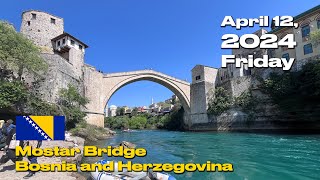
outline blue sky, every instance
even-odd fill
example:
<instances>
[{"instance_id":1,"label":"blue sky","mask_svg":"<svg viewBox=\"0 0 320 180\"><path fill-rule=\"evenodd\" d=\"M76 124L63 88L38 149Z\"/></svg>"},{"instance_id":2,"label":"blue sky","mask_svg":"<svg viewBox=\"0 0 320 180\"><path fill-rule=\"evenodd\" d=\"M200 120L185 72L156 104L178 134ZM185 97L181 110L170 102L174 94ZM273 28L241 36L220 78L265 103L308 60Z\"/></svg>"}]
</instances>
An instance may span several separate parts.
<instances>
[{"instance_id":1,"label":"blue sky","mask_svg":"<svg viewBox=\"0 0 320 180\"><path fill-rule=\"evenodd\" d=\"M219 67L221 63L221 54L230 54L230 51L220 49L222 35L228 33L244 34L254 32L258 27L237 30L230 28L220 28L224 16L230 15L236 18L253 18L265 15L272 17L279 15L296 15L319 4L319 0L310 0L306 1L298 0L270 0L266 1L246 0L227 0L221 1L205 0L80 0L9 0L1 2L0 11L0 19L12 22L18 30L21 22L21 13L26 10L33 9L45 11L64 18L65 22L65 30L86 43L90 46L86 52L86 63L93 65L105 72L119 72L145 69L150 68L184 80L191 80L191 70L197 63L215 67ZM173 93L161 85L146 81L141 81L130 84L120 89L110 100L108 104L136 106L149 105L153 96L155 101L162 101L170 97Z\"/></svg>"}]
</instances>

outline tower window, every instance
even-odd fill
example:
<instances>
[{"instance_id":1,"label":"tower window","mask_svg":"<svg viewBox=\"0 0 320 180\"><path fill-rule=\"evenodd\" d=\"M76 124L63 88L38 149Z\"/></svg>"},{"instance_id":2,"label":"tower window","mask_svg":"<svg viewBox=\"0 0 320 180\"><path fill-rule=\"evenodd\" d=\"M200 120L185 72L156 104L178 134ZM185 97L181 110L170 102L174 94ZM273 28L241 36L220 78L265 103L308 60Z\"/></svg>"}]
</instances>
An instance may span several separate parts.
<instances>
[{"instance_id":1,"label":"tower window","mask_svg":"<svg viewBox=\"0 0 320 180\"><path fill-rule=\"evenodd\" d=\"M79 49L82 50L83 48L83 46L81 45L79 45Z\"/></svg>"},{"instance_id":2,"label":"tower window","mask_svg":"<svg viewBox=\"0 0 320 180\"><path fill-rule=\"evenodd\" d=\"M201 76L196 76L196 80L200 80L201 78Z\"/></svg>"},{"instance_id":3,"label":"tower window","mask_svg":"<svg viewBox=\"0 0 320 180\"><path fill-rule=\"evenodd\" d=\"M35 20L36 18L36 14L32 13L32 20Z\"/></svg>"},{"instance_id":4,"label":"tower window","mask_svg":"<svg viewBox=\"0 0 320 180\"><path fill-rule=\"evenodd\" d=\"M312 44L310 43L305 45L304 46L304 52L305 56L306 54L310 54L314 52L313 51Z\"/></svg>"},{"instance_id":5,"label":"tower window","mask_svg":"<svg viewBox=\"0 0 320 180\"><path fill-rule=\"evenodd\" d=\"M51 19L51 24L56 24L56 19L52 18Z\"/></svg>"},{"instance_id":6,"label":"tower window","mask_svg":"<svg viewBox=\"0 0 320 180\"><path fill-rule=\"evenodd\" d=\"M58 40L57 45L60 46L60 41L59 42Z\"/></svg>"},{"instance_id":7,"label":"tower window","mask_svg":"<svg viewBox=\"0 0 320 180\"><path fill-rule=\"evenodd\" d=\"M71 45L74 45L75 43L75 41L73 40L71 40Z\"/></svg>"},{"instance_id":8,"label":"tower window","mask_svg":"<svg viewBox=\"0 0 320 180\"><path fill-rule=\"evenodd\" d=\"M30 21L27 21L28 26L30 26L31 22L30 24Z\"/></svg>"},{"instance_id":9,"label":"tower window","mask_svg":"<svg viewBox=\"0 0 320 180\"><path fill-rule=\"evenodd\" d=\"M66 40L64 38L62 41L62 44L65 44Z\"/></svg>"},{"instance_id":10,"label":"tower window","mask_svg":"<svg viewBox=\"0 0 320 180\"><path fill-rule=\"evenodd\" d=\"M318 20L317 21L317 28L320 29L320 19Z\"/></svg>"}]
</instances>

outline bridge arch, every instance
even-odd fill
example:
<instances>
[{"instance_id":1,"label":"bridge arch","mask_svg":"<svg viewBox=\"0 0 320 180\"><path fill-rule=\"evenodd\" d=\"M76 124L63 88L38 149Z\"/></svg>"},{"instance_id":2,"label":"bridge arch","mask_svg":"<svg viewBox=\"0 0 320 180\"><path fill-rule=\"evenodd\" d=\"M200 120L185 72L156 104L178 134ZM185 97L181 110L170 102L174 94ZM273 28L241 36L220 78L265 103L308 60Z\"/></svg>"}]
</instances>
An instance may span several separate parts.
<instances>
[{"instance_id":1,"label":"bridge arch","mask_svg":"<svg viewBox=\"0 0 320 180\"><path fill-rule=\"evenodd\" d=\"M181 103L185 110L185 111L189 112L190 110L190 83L172 77L159 72L158 72L151 70L144 70L140 71L136 71L123 73L118 73L106 74L104 77L104 84L112 84L112 86L106 94L104 101L105 106L106 105L114 93L116 92L123 87L127 85L138 81L142 81L145 80L157 83L167 88L173 92L179 99Z\"/></svg>"},{"instance_id":2,"label":"bridge arch","mask_svg":"<svg viewBox=\"0 0 320 180\"><path fill-rule=\"evenodd\" d=\"M159 84L167 88L173 92L179 99L185 111L185 117L190 113L190 83L156 71L152 70L144 70L127 72L104 74L97 72L93 67L86 67L84 70L84 82L85 86L84 93L87 98L89 98L90 102L86 107L87 117L87 121L92 124L103 126L103 120L104 110L108 102L114 93L123 87L129 84L139 81L145 80L154 82ZM187 124L187 117L184 122Z\"/></svg>"}]
</instances>

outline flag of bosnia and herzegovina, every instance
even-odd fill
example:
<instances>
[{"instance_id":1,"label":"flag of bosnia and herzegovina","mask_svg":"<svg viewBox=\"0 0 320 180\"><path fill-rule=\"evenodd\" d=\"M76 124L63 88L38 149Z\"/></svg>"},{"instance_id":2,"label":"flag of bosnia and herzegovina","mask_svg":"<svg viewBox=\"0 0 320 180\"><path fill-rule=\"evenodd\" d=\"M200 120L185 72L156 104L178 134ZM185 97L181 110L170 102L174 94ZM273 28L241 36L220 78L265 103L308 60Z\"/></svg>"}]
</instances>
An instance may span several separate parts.
<instances>
[{"instance_id":1,"label":"flag of bosnia and herzegovina","mask_svg":"<svg viewBox=\"0 0 320 180\"><path fill-rule=\"evenodd\" d=\"M63 116L17 116L16 119L16 139L19 140L65 140L65 117Z\"/></svg>"}]
</instances>

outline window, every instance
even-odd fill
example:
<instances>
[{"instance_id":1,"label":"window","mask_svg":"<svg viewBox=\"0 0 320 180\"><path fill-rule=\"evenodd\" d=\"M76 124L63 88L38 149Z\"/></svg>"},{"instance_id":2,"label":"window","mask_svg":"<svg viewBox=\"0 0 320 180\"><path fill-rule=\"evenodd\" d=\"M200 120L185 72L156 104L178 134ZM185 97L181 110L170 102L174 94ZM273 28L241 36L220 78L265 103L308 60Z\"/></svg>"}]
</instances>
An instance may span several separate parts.
<instances>
[{"instance_id":1,"label":"window","mask_svg":"<svg viewBox=\"0 0 320 180\"><path fill-rule=\"evenodd\" d=\"M36 18L36 14L32 13L32 20L35 20Z\"/></svg>"},{"instance_id":2,"label":"window","mask_svg":"<svg viewBox=\"0 0 320 180\"><path fill-rule=\"evenodd\" d=\"M62 44L66 44L64 43L66 42L64 38L62 41Z\"/></svg>"},{"instance_id":3,"label":"window","mask_svg":"<svg viewBox=\"0 0 320 180\"><path fill-rule=\"evenodd\" d=\"M302 36L303 38L309 36L310 32L310 26L308 25L304 26L302 28Z\"/></svg>"},{"instance_id":4,"label":"window","mask_svg":"<svg viewBox=\"0 0 320 180\"><path fill-rule=\"evenodd\" d=\"M79 45L79 49L82 50L83 48L83 46L81 45Z\"/></svg>"},{"instance_id":5,"label":"window","mask_svg":"<svg viewBox=\"0 0 320 180\"><path fill-rule=\"evenodd\" d=\"M53 18L51 18L51 24L55 24L56 22L57 21Z\"/></svg>"},{"instance_id":6,"label":"window","mask_svg":"<svg viewBox=\"0 0 320 180\"><path fill-rule=\"evenodd\" d=\"M57 43L58 46L60 46L60 39Z\"/></svg>"},{"instance_id":7,"label":"window","mask_svg":"<svg viewBox=\"0 0 320 180\"><path fill-rule=\"evenodd\" d=\"M196 76L196 80L200 80L201 78L201 76Z\"/></svg>"},{"instance_id":8,"label":"window","mask_svg":"<svg viewBox=\"0 0 320 180\"><path fill-rule=\"evenodd\" d=\"M305 56L307 54L313 53L313 51L312 44L310 43L305 45L304 46L304 52Z\"/></svg>"},{"instance_id":9,"label":"window","mask_svg":"<svg viewBox=\"0 0 320 180\"><path fill-rule=\"evenodd\" d=\"M75 43L75 41L73 40L71 40L71 45L74 45Z\"/></svg>"},{"instance_id":10,"label":"window","mask_svg":"<svg viewBox=\"0 0 320 180\"><path fill-rule=\"evenodd\" d=\"M320 29L320 19L318 20L317 21L317 28Z\"/></svg>"},{"instance_id":11,"label":"window","mask_svg":"<svg viewBox=\"0 0 320 180\"><path fill-rule=\"evenodd\" d=\"M285 58L287 60L291 59L290 58L288 53L286 53L282 55L282 58Z\"/></svg>"},{"instance_id":12,"label":"window","mask_svg":"<svg viewBox=\"0 0 320 180\"><path fill-rule=\"evenodd\" d=\"M27 21L28 26L30 26L31 22L29 21Z\"/></svg>"}]
</instances>

